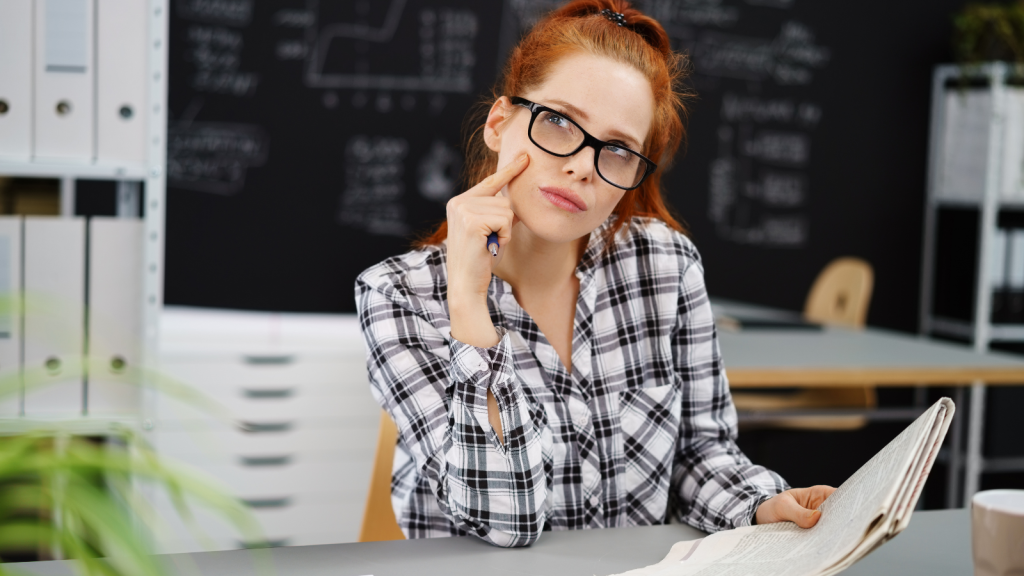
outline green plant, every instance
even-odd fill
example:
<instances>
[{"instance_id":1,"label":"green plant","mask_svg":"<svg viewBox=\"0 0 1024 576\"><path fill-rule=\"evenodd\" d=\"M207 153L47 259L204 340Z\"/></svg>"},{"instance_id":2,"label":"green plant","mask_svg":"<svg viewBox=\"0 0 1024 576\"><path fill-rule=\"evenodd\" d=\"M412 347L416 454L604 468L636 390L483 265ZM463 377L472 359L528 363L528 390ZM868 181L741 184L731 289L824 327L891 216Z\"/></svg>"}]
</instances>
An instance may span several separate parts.
<instances>
[{"instance_id":1,"label":"green plant","mask_svg":"<svg viewBox=\"0 0 1024 576\"><path fill-rule=\"evenodd\" d=\"M127 429L112 430L108 438L124 441L120 447L117 442L102 445L51 427L5 438L0 444L0 482L4 487L0 494L0 548L5 550L36 549L41 545L61 550L64 556L77 559L82 573L92 575L163 575L166 567L151 552L145 528L160 521L135 483L146 482L158 485L169 493L183 515L190 515L189 500L223 513L243 533L254 534L254 525L247 509L237 500L190 471L163 461L141 444L134 432ZM14 573L0 564L0 574Z\"/></svg>"},{"instance_id":2,"label":"green plant","mask_svg":"<svg viewBox=\"0 0 1024 576\"><path fill-rule=\"evenodd\" d=\"M200 541L207 540L191 513L197 505L223 516L246 541L263 541L259 528L248 508L219 484L197 472L158 456L139 433L127 423L111 419L99 435L96 430L96 419L82 418L55 420L31 420L23 418L0 418L0 555L20 552L57 551L60 556L77 559L79 572L92 576L163 576L168 569L151 550L152 533L167 525L144 495L157 490L163 490ZM168 377L134 367L127 367L124 380L131 385L146 385L219 418L227 418L224 408L194 388ZM44 366L0 376L0 401L16 397L24 391L36 388L47 380ZM13 303L0 296L0 316L12 310L54 313L62 308L54 303L36 302ZM267 555L257 556L257 568L264 571L270 568ZM0 563L0 576L19 574L8 564ZM68 361L81 366L89 366L88 357Z\"/></svg>"},{"instance_id":3,"label":"green plant","mask_svg":"<svg viewBox=\"0 0 1024 576\"><path fill-rule=\"evenodd\" d=\"M1024 65L1024 0L1013 3L1001 4L968 4L953 17L954 30L953 41L953 51L955 59L961 65L970 66L992 61L1003 61Z\"/></svg>"}]
</instances>

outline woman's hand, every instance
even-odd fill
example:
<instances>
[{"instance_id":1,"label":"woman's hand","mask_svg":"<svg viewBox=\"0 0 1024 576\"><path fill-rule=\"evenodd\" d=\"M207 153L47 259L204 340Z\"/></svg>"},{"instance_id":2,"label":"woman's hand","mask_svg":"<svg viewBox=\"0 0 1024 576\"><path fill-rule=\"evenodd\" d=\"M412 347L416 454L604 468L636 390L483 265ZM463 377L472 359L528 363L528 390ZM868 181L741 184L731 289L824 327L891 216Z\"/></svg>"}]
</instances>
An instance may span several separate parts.
<instances>
[{"instance_id":1,"label":"woman's hand","mask_svg":"<svg viewBox=\"0 0 1024 576\"><path fill-rule=\"evenodd\" d=\"M501 190L525 169L530 159L525 153L469 190L451 199L447 204L448 239L447 245L448 298L452 337L467 344L484 348L492 346L498 342L487 308L486 298L493 268L498 259L491 255L486 246L488 234L495 232L499 235L499 246L505 246L510 238L515 218L508 198L500 194Z\"/></svg>"},{"instance_id":2,"label":"woman's hand","mask_svg":"<svg viewBox=\"0 0 1024 576\"><path fill-rule=\"evenodd\" d=\"M779 494L764 502L758 508L755 516L757 525L788 521L792 521L802 528L809 528L814 526L821 517L821 512L816 510L836 489L832 487L823 485L812 486L814 487L791 489Z\"/></svg>"}]
</instances>

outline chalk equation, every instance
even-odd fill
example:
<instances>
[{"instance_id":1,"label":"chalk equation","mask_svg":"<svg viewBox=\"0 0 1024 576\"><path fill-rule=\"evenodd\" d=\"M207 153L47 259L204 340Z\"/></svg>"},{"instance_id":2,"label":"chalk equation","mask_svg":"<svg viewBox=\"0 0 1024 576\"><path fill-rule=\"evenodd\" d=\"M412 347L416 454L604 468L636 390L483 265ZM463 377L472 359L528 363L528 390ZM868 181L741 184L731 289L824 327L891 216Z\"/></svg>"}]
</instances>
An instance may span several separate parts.
<instances>
[{"instance_id":1,"label":"chalk equation","mask_svg":"<svg viewBox=\"0 0 1024 576\"><path fill-rule=\"evenodd\" d=\"M784 98L762 98L745 94L727 93L722 98L718 136L718 156L710 163L708 217L715 225L719 236L738 243L783 247L799 247L806 244L810 227L807 217L801 209L806 206L809 194L809 179L804 171L811 161L811 133L822 117L821 107L812 102L800 102Z\"/></svg>"},{"instance_id":2,"label":"chalk equation","mask_svg":"<svg viewBox=\"0 0 1024 576\"><path fill-rule=\"evenodd\" d=\"M189 84L195 91L240 97L253 96L261 77L257 72L242 70L242 54L245 42L242 30L249 25L253 10L253 0L187 0L177 3L179 18L193 22L186 27L184 33L185 48L184 57L193 67Z\"/></svg>"},{"instance_id":3,"label":"chalk equation","mask_svg":"<svg viewBox=\"0 0 1024 576\"><path fill-rule=\"evenodd\" d=\"M786 22L775 38L767 39L712 32L706 32L700 35L693 48L693 58L695 70L706 75L757 81L769 79L780 85L806 85L812 83L815 70L823 68L828 62L831 55L829 49L815 44L814 35L808 27L796 22Z\"/></svg>"},{"instance_id":4,"label":"chalk equation","mask_svg":"<svg viewBox=\"0 0 1024 576\"><path fill-rule=\"evenodd\" d=\"M403 197L405 193L405 163L409 153L409 143L405 138L357 135L347 141L344 156L344 189L340 196L337 217L339 223L346 226L364 230L372 234L382 235L403 236L409 233Z\"/></svg>"},{"instance_id":5,"label":"chalk equation","mask_svg":"<svg viewBox=\"0 0 1024 576\"><path fill-rule=\"evenodd\" d=\"M168 129L168 146L167 171L168 185L172 187L228 195L235 194L244 188L246 175L249 169L265 165L269 151L269 137L261 127L256 125L200 122L170 122Z\"/></svg>"},{"instance_id":6,"label":"chalk equation","mask_svg":"<svg viewBox=\"0 0 1024 576\"><path fill-rule=\"evenodd\" d=\"M203 22L213 24L220 24L239 27L247 26L252 19L253 7L253 0L180 0L175 2L178 16L183 19Z\"/></svg>"},{"instance_id":7,"label":"chalk equation","mask_svg":"<svg viewBox=\"0 0 1024 576\"><path fill-rule=\"evenodd\" d=\"M812 27L800 21L795 0L639 0L639 6L664 25L676 48L688 53L700 99L706 102L720 99L718 129L708 142L691 141L690 147L701 146L719 151L706 166L708 193L707 215L720 238L734 243L783 248L798 248L807 244L811 228L809 214L812 184L808 175L814 148L812 137L824 114L814 97L801 96L827 68L833 58L832 49L820 43Z\"/></svg>"}]
</instances>

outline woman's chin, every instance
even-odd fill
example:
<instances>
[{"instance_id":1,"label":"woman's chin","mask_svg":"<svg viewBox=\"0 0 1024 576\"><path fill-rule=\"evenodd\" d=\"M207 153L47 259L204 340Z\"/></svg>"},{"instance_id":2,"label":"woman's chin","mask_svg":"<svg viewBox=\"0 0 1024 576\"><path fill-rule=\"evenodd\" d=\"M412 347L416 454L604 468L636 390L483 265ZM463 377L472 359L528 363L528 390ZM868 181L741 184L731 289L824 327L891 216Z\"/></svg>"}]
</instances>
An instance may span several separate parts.
<instances>
[{"instance_id":1,"label":"woman's chin","mask_svg":"<svg viewBox=\"0 0 1024 576\"><path fill-rule=\"evenodd\" d=\"M528 215L519 215L520 221L518 226L524 227L529 234L542 241L554 244L559 244L572 242L588 234L593 228L576 219L547 215L536 215L532 217ZM513 229L513 240L517 230Z\"/></svg>"}]
</instances>

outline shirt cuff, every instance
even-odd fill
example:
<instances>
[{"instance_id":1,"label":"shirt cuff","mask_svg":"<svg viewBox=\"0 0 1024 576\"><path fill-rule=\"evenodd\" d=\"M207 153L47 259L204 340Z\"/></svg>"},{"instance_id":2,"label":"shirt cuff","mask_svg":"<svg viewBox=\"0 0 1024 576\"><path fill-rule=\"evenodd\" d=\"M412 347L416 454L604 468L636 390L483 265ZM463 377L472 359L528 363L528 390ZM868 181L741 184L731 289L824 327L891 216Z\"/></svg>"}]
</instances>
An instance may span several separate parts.
<instances>
[{"instance_id":1,"label":"shirt cuff","mask_svg":"<svg viewBox=\"0 0 1024 576\"><path fill-rule=\"evenodd\" d=\"M751 526L756 525L756 513L760 506L762 504L773 497L778 494L770 494L762 492L752 497L745 512L741 513L736 523L735 528L746 526Z\"/></svg>"},{"instance_id":2,"label":"shirt cuff","mask_svg":"<svg viewBox=\"0 0 1024 576\"><path fill-rule=\"evenodd\" d=\"M503 327L494 327L500 339L497 344L489 348L480 348L464 343L453 338L450 346L451 368L451 377L454 382L475 384L486 389L495 384L510 381L512 374L512 356L510 340L507 329Z\"/></svg>"}]
</instances>

